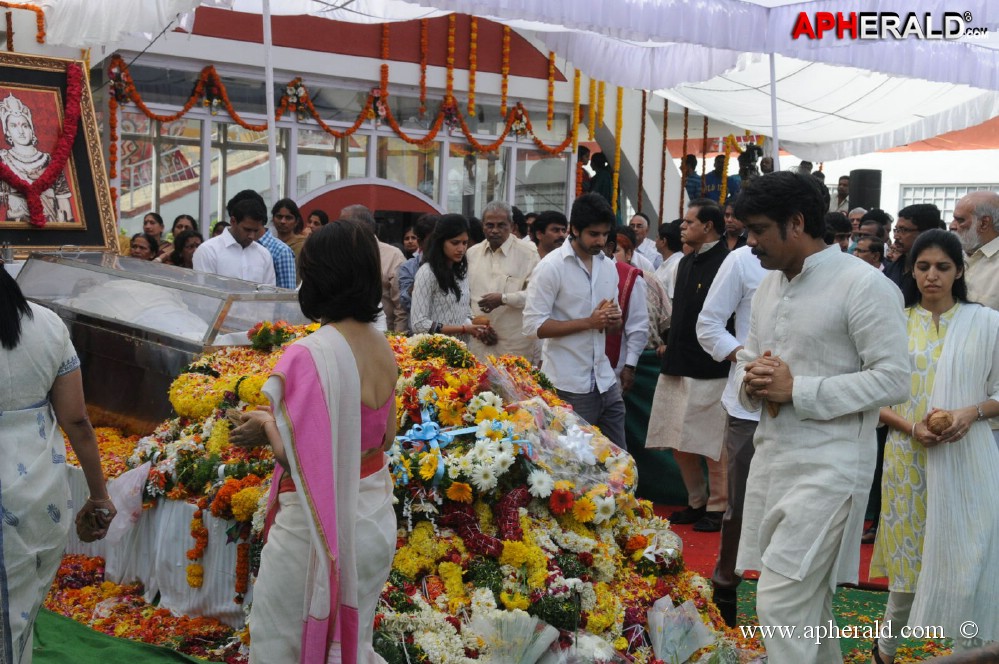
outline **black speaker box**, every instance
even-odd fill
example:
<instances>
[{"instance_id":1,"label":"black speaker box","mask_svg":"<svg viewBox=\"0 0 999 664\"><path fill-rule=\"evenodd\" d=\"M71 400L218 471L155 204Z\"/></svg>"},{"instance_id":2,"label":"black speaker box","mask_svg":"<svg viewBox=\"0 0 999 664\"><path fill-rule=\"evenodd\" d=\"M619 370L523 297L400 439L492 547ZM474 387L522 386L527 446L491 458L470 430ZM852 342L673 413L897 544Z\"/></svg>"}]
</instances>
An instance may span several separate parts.
<instances>
[{"instance_id":1,"label":"black speaker box","mask_svg":"<svg viewBox=\"0 0 999 664\"><path fill-rule=\"evenodd\" d=\"M881 207L881 189L882 171L873 169L855 169L850 172L849 205L851 209L861 207L869 211Z\"/></svg>"}]
</instances>

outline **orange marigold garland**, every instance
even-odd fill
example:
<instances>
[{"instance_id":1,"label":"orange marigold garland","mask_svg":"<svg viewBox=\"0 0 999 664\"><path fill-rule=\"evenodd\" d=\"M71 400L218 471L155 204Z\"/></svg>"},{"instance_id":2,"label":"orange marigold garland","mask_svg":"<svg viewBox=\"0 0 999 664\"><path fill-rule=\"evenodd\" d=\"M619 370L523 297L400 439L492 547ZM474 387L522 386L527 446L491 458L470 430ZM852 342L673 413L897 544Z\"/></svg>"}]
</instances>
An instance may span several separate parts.
<instances>
[{"instance_id":1,"label":"orange marigold garland","mask_svg":"<svg viewBox=\"0 0 999 664\"><path fill-rule=\"evenodd\" d=\"M612 177L612 187L613 193L612 208L616 215L618 211L619 187L619 180L621 157L621 140L623 124L623 87L618 86L616 98L615 139L614 169Z\"/></svg>"},{"instance_id":2,"label":"orange marigold garland","mask_svg":"<svg viewBox=\"0 0 999 664\"><path fill-rule=\"evenodd\" d=\"M428 61L429 19L422 19L420 22L421 27L420 40L420 116L423 117L426 112L427 86L427 82L426 78Z\"/></svg>"},{"instance_id":3,"label":"orange marigold garland","mask_svg":"<svg viewBox=\"0 0 999 664\"><path fill-rule=\"evenodd\" d=\"M389 66L387 62L389 58L389 23L382 24L381 43L381 56L383 63L380 68L380 89L383 96L388 96Z\"/></svg>"},{"instance_id":4,"label":"orange marigold garland","mask_svg":"<svg viewBox=\"0 0 999 664\"><path fill-rule=\"evenodd\" d=\"M660 221L663 222L664 212L664 199L666 188L666 169L668 150L668 116L669 108L668 99L664 98L663 119L661 163L661 174L660 172L661 185L658 210L660 215Z\"/></svg>"},{"instance_id":5,"label":"orange marigold garland","mask_svg":"<svg viewBox=\"0 0 999 664\"><path fill-rule=\"evenodd\" d=\"M510 52L511 30L510 26L503 26L502 36L501 83L501 96L500 113L505 116L507 115L508 89L510 66Z\"/></svg>"},{"instance_id":6,"label":"orange marigold garland","mask_svg":"<svg viewBox=\"0 0 999 664\"><path fill-rule=\"evenodd\" d=\"M643 90L642 94L640 132L639 160L638 177L637 206L637 212L641 213L643 209L643 199L642 192L644 185L645 136L646 132L647 91Z\"/></svg>"},{"instance_id":7,"label":"orange marigold garland","mask_svg":"<svg viewBox=\"0 0 999 664\"><path fill-rule=\"evenodd\" d=\"M472 17L470 21L469 53L468 92L468 116L475 116L475 99L477 59L478 21L477 17Z\"/></svg>"},{"instance_id":8,"label":"orange marigold garland","mask_svg":"<svg viewBox=\"0 0 999 664\"><path fill-rule=\"evenodd\" d=\"M605 97L606 95L606 86L604 81L598 81L598 88L597 123L604 124Z\"/></svg>"},{"instance_id":9,"label":"orange marigold garland","mask_svg":"<svg viewBox=\"0 0 999 664\"><path fill-rule=\"evenodd\" d=\"M572 131L573 140L572 145L573 152L576 152L578 145L578 129L581 119L580 93L581 87L581 73L577 68L574 73L573 92Z\"/></svg>"},{"instance_id":10,"label":"orange marigold garland","mask_svg":"<svg viewBox=\"0 0 999 664\"><path fill-rule=\"evenodd\" d=\"M242 604L249 585L250 561L250 548L251 546L249 542L241 542L237 544L237 552L235 574L235 589L236 595L233 600L237 604Z\"/></svg>"},{"instance_id":11,"label":"orange marigold garland","mask_svg":"<svg viewBox=\"0 0 999 664\"><path fill-rule=\"evenodd\" d=\"M588 140L593 141L595 137L596 109L597 107L596 99L597 95L597 81L591 78L589 82L588 101Z\"/></svg>"},{"instance_id":12,"label":"orange marigold garland","mask_svg":"<svg viewBox=\"0 0 999 664\"><path fill-rule=\"evenodd\" d=\"M456 17L455 13L448 16L448 32L447 45L446 68L446 80L445 103L453 99L454 83L455 47Z\"/></svg>"},{"instance_id":13,"label":"orange marigold garland","mask_svg":"<svg viewBox=\"0 0 999 664\"><path fill-rule=\"evenodd\" d=\"M549 131L552 129L554 116L555 76L556 68L554 51L550 51L548 55L548 85L547 108L547 128Z\"/></svg>"},{"instance_id":14,"label":"orange marigold garland","mask_svg":"<svg viewBox=\"0 0 999 664\"><path fill-rule=\"evenodd\" d=\"M36 42L44 45L46 36L45 25L45 16L43 8L37 5L28 3L15 3L0 1L0 7L33 11L36 15ZM8 50L13 50L13 32L8 23Z\"/></svg>"}]
</instances>

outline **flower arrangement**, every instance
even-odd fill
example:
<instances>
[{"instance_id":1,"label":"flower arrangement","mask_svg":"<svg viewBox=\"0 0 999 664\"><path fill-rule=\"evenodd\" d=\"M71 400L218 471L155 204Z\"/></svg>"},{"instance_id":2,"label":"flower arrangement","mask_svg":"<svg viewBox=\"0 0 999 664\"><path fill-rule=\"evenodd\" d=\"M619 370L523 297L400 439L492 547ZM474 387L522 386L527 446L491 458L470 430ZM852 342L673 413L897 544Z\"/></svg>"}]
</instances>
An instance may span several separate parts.
<instances>
[{"instance_id":1,"label":"flower arrangement","mask_svg":"<svg viewBox=\"0 0 999 664\"><path fill-rule=\"evenodd\" d=\"M136 435L126 436L119 430L111 427L95 427L95 431L103 474L108 479L116 478L129 469L128 462L129 457L133 454L140 437ZM64 432L64 438L67 444L66 453L66 464L77 467L81 465Z\"/></svg>"}]
</instances>

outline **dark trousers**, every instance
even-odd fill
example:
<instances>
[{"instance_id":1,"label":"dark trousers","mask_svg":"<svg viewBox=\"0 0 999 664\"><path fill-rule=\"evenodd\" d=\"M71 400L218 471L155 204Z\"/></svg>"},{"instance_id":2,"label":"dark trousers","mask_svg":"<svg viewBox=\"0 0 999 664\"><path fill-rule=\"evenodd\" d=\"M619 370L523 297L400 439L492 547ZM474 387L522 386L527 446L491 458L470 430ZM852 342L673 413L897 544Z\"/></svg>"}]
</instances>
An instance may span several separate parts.
<instances>
[{"instance_id":1,"label":"dark trousers","mask_svg":"<svg viewBox=\"0 0 999 664\"><path fill-rule=\"evenodd\" d=\"M881 486L883 470L884 456L884 451L889 430L889 426L884 426L877 429L877 458L875 472L870 492L867 508L867 513L873 516L873 526L877 527L879 521L881 506Z\"/></svg>"},{"instance_id":2,"label":"dark trousers","mask_svg":"<svg viewBox=\"0 0 999 664\"><path fill-rule=\"evenodd\" d=\"M735 590L741 581L735 570L742 525L743 511L747 480L752 459L755 451L753 440L758 422L727 416L727 426L725 436L725 441L728 463L727 473L728 493L728 504L722 522L719 556L712 577L712 584L717 589Z\"/></svg>"}]
</instances>

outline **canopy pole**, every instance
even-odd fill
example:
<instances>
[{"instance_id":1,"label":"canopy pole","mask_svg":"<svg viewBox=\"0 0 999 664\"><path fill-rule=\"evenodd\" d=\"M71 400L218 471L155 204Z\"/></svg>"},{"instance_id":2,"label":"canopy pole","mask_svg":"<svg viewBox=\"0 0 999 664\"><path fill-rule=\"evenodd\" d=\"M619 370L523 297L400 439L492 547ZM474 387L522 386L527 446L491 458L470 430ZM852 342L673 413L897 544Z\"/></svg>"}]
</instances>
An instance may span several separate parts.
<instances>
[{"instance_id":1,"label":"canopy pole","mask_svg":"<svg viewBox=\"0 0 999 664\"><path fill-rule=\"evenodd\" d=\"M267 119L267 140L269 160L270 205L277 201L279 197L275 124L274 82L272 55L272 38L270 4L270 0L262 0L263 36L265 75L265 96Z\"/></svg>"},{"instance_id":2,"label":"canopy pole","mask_svg":"<svg viewBox=\"0 0 999 664\"><path fill-rule=\"evenodd\" d=\"M777 115L777 100L776 87L775 64L775 53L769 53L770 85L771 121L772 129L772 155L774 171L780 171L779 156L779 145Z\"/></svg>"}]
</instances>

